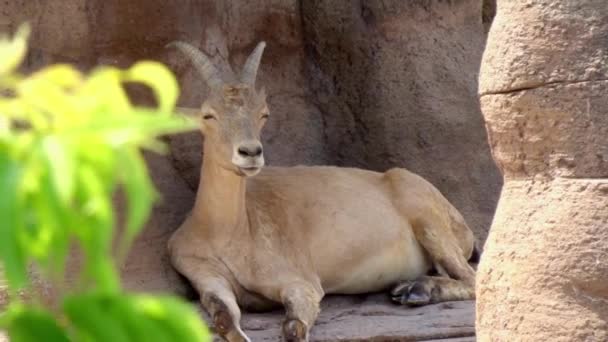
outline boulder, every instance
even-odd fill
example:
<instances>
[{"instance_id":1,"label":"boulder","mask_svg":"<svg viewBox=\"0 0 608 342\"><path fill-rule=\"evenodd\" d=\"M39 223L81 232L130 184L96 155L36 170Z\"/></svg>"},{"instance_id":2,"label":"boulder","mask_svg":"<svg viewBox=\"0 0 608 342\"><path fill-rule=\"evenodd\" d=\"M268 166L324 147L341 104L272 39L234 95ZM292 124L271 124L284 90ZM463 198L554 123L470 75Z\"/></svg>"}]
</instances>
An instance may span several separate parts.
<instances>
[{"instance_id":1,"label":"boulder","mask_svg":"<svg viewBox=\"0 0 608 342\"><path fill-rule=\"evenodd\" d=\"M541 0L499 1L496 17L490 32L481 70L479 94L493 155L506 180L477 275L477 335L479 341L608 341L608 267L605 261L608 255L608 135L608 101L605 95L608 90L608 56L606 38L608 34L608 2L584 0L574 2Z\"/></svg>"}]
</instances>

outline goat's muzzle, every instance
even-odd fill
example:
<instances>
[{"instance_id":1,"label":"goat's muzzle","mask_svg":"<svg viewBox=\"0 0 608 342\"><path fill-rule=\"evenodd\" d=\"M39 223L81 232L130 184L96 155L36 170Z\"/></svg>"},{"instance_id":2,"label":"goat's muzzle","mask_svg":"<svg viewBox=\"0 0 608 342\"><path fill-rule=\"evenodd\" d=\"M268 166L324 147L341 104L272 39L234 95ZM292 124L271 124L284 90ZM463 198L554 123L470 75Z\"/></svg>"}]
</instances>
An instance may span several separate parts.
<instances>
[{"instance_id":1,"label":"goat's muzzle","mask_svg":"<svg viewBox=\"0 0 608 342\"><path fill-rule=\"evenodd\" d=\"M256 175L264 165L263 147L259 141L247 141L236 145L233 153L232 162L238 169L240 174L248 177Z\"/></svg>"}]
</instances>

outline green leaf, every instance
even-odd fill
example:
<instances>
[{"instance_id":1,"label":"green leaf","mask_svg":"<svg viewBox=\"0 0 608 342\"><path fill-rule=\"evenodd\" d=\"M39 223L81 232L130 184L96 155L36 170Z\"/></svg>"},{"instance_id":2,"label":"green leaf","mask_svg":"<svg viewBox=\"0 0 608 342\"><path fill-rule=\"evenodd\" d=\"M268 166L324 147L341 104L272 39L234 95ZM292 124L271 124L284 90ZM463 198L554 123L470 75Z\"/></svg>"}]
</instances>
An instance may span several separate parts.
<instances>
[{"instance_id":1,"label":"green leaf","mask_svg":"<svg viewBox=\"0 0 608 342\"><path fill-rule=\"evenodd\" d=\"M25 106L47 115L47 126L55 128L68 127L72 122L80 120L83 109L81 103L71 95L72 90L82 83L82 78L78 71L66 65L57 65L44 68L27 78L18 83L16 87L19 97L19 102ZM48 114L54 114L50 118Z\"/></svg>"},{"instance_id":2,"label":"green leaf","mask_svg":"<svg viewBox=\"0 0 608 342\"><path fill-rule=\"evenodd\" d=\"M117 293L120 289L120 281L118 273L113 260L111 257L110 253L103 255L98 255L92 256L91 264L95 264L96 273L94 278L95 282L94 287L105 293ZM93 261L97 258L97 262Z\"/></svg>"},{"instance_id":3,"label":"green leaf","mask_svg":"<svg viewBox=\"0 0 608 342\"><path fill-rule=\"evenodd\" d=\"M127 332L131 341L143 341L166 342L176 341L171 334L163 329L160 325L142 314L134 303L133 299L125 296L117 299L107 306L108 314L120 320L125 324Z\"/></svg>"},{"instance_id":4,"label":"green leaf","mask_svg":"<svg viewBox=\"0 0 608 342\"><path fill-rule=\"evenodd\" d=\"M76 196L80 205L80 217L78 226L72 229L83 246L86 257L85 270L88 280L93 280L94 287L106 292L116 292L120 287L118 276L111 257L111 244L114 231L114 218L110 195L112 188L108 188L112 184L101 178L92 165L83 164L78 168L77 173L78 190Z\"/></svg>"},{"instance_id":5,"label":"green leaf","mask_svg":"<svg viewBox=\"0 0 608 342\"><path fill-rule=\"evenodd\" d=\"M127 250L135 236L139 233L149 215L155 201L158 197L153 184L148 175L146 163L138 151L133 148L118 150L119 163L122 167L123 174L122 181L123 182L128 206L125 235L119 253L121 257L125 256Z\"/></svg>"},{"instance_id":6,"label":"green leaf","mask_svg":"<svg viewBox=\"0 0 608 342\"><path fill-rule=\"evenodd\" d=\"M41 149L42 154L50 175L53 187L63 205L67 207L72 199L74 189L74 159L71 155L70 146L62 143L57 135L49 135L42 140Z\"/></svg>"},{"instance_id":7,"label":"green leaf","mask_svg":"<svg viewBox=\"0 0 608 342\"><path fill-rule=\"evenodd\" d=\"M0 36L0 56L3 56L0 60L0 77L16 69L21 63L25 57L27 50L27 42L30 32L30 27L26 23L20 26L12 39L5 36Z\"/></svg>"},{"instance_id":8,"label":"green leaf","mask_svg":"<svg viewBox=\"0 0 608 342\"><path fill-rule=\"evenodd\" d=\"M87 120L96 120L105 115L123 115L129 113L131 106L127 96L121 84L121 72L115 68L107 67L100 67L93 71L75 95L79 97L81 106L88 109L81 114Z\"/></svg>"},{"instance_id":9,"label":"green leaf","mask_svg":"<svg viewBox=\"0 0 608 342\"><path fill-rule=\"evenodd\" d=\"M36 111L31 104L27 103L20 98L13 98L9 99L0 99L0 116L4 117L7 120L5 122L7 126L3 127L9 130L8 133L14 136L18 133L10 130L13 128L9 125L9 120L13 121L14 120L25 122L34 129L37 129L48 126L48 118L44 117L42 113Z\"/></svg>"},{"instance_id":10,"label":"green leaf","mask_svg":"<svg viewBox=\"0 0 608 342\"><path fill-rule=\"evenodd\" d=\"M114 148L121 148L126 145L133 145L143 147L154 146L158 146L158 140L155 138L160 135L182 132L189 130L196 129L197 125L194 121L176 115L164 116L154 115L154 111L142 109L134 109L128 115L116 116L108 115L99 117L98 119L80 127L79 131L86 137L94 134L102 139L103 143Z\"/></svg>"},{"instance_id":11,"label":"green leaf","mask_svg":"<svg viewBox=\"0 0 608 342\"><path fill-rule=\"evenodd\" d=\"M200 318L192 307L172 297L164 296L151 297L149 296L140 296L135 299L136 305L142 312L146 316L154 320L166 330L172 333L175 341L210 341L210 336L208 331L204 326Z\"/></svg>"},{"instance_id":12,"label":"green leaf","mask_svg":"<svg viewBox=\"0 0 608 342\"><path fill-rule=\"evenodd\" d=\"M165 117L161 117L155 116L151 110L142 108L137 108L132 111L139 121L141 119L141 126L145 131L147 136L151 138L156 136L170 134L179 133L198 129L199 125L197 120L181 115L169 115Z\"/></svg>"},{"instance_id":13,"label":"green leaf","mask_svg":"<svg viewBox=\"0 0 608 342\"><path fill-rule=\"evenodd\" d=\"M83 80L82 74L78 70L71 66L66 64L56 64L44 68L31 75L30 78L41 80L60 87L64 88L71 89L81 84Z\"/></svg>"},{"instance_id":14,"label":"green leaf","mask_svg":"<svg viewBox=\"0 0 608 342\"><path fill-rule=\"evenodd\" d=\"M73 224L71 218L72 212L71 208L67 202L61 200L51 175L51 168L44 164L43 174L39 178L39 185L37 193L29 194L28 207L35 218L31 228L21 234L23 240L29 255L35 258L46 273L52 276L52 280L63 280L64 263L67 257L69 244L69 226Z\"/></svg>"},{"instance_id":15,"label":"green leaf","mask_svg":"<svg viewBox=\"0 0 608 342\"><path fill-rule=\"evenodd\" d=\"M11 342L31 342L35 341L62 342L69 342L69 339L50 313L39 309L12 306L7 314L6 326Z\"/></svg>"},{"instance_id":16,"label":"green leaf","mask_svg":"<svg viewBox=\"0 0 608 342\"><path fill-rule=\"evenodd\" d=\"M205 342L210 341L210 335L195 311L188 305L172 297L154 297L147 295L131 295L92 293L74 296L67 298L64 304L64 309L78 336L87 337L94 341L137 341L160 342L170 341L191 342Z\"/></svg>"},{"instance_id":17,"label":"green leaf","mask_svg":"<svg viewBox=\"0 0 608 342\"><path fill-rule=\"evenodd\" d=\"M79 194L79 199L81 203L81 216L95 226L79 227L74 228L89 234L85 238L92 240L86 242L94 243L87 246L90 248L95 248L95 253L102 253L109 250L113 228L113 210L111 201L109 184L99 176L95 167L91 165L83 164L76 170Z\"/></svg>"},{"instance_id":18,"label":"green leaf","mask_svg":"<svg viewBox=\"0 0 608 342\"><path fill-rule=\"evenodd\" d=\"M63 307L65 314L55 313L72 338L81 341L209 341L209 335L194 309L173 298L122 295L119 274L111 251L116 237L112 196L118 185L123 184L128 207L125 233L121 242L124 252L142 228L158 196L148 173L141 149L146 148L161 152L165 147L158 136L195 129L198 124L181 116L171 115L178 95L177 83L172 73L159 62L142 62L125 71L110 67L97 68L86 80L73 66L57 65L43 69L24 79L14 71L25 55L28 29L24 27L13 40L0 40L0 116L0 255L12 293L28 284L28 262L34 263L48 282L62 290L63 271L71 240L78 242L84 255L78 288L96 293L76 296L61 294L66 300ZM66 335L50 314L33 307L0 316L0 325L8 326L14 340L66 341ZM151 87L159 104L158 109L133 108L123 86L125 82L138 82Z\"/></svg>"},{"instance_id":19,"label":"green leaf","mask_svg":"<svg viewBox=\"0 0 608 342\"><path fill-rule=\"evenodd\" d=\"M123 139L123 143L135 145L157 152L162 153L166 151L165 146L157 137L163 135L183 132L191 130L197 129L197 123L186 118L175 115L163 116L154 115L152 111L138 108L133 110L133 115L129 118L129 122L132 128L130 132L123 131L122 136L124 137L128 135L131 139Z\"/></svg>"},{"instance_id":20,"label":"green leaf","mask_svg":"<svg viewBox=\"0 0 608 342\"><path fill-rule=\"evenodd\" d=\"M156 62L147 61L143 61L137 63L125 72L123 79L125 81L136 82L140 82L150 87L158 100L160 111L168 113L173 110L178 96L179 90L177 82L173 74L168 70L166 66Z\"/></svg>"},{"instance_id":21,"label":"green leaf","mask_svg":"<svg viewBox=\"0 0 608 342\"><path fill-rule=\"evenodd\" d=\"M74 158L79 167L75 167L78 172L83 167L93 167L97 176L103 181L105 187L109 189L117 180L115 172L116 162L116 157L114 151L99 133L100 128L88 127L80 127L79 134L71 135L68 144L75 146L79 146L79 148L73 150L75 156Z\"/></svg>"},{"instance_id":22,"label":"green leaf","mask_svg":"<svg viewBox=\"0 0 608 342\"><path fill-rule=\"evenodd\" d=\"M18 229L22 227L22 222L19 193L19 187L21 172L19 165L12 160L9 154L8 148L5 143L0 143L0 189L2 189L2 194L0 197L0 218L0 257L4 263L6 280L13 289L19 289L26 285L27 279L26 258L21 249L21 244L17 237Z\"/></svg>"},{"instance_id":23,"label":"green leaf","mask_svg":"<svg viewBox=\"0 0 608 342\"><path fill-rule=\"evenodd\" d=\"M81 295L67 298L64 303L64 311L75 329L77 335L81 338L86 338L92 341L101 341L128 342L129 338L121 322L107 313L105 307L111 304L114 299L96 295Z\"/></svg>"}]
</instances>

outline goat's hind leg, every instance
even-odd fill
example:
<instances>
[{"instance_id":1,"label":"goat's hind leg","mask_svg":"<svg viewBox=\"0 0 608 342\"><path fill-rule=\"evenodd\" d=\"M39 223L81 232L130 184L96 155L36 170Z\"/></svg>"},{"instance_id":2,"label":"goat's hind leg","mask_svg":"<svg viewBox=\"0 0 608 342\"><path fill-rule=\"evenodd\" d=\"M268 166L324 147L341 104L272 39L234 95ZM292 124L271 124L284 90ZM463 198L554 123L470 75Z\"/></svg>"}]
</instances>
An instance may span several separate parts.
<instances>
[{"instance_id":1,"label":"goat's hind leg","mask_svg":"<svg viewBox=\"0 0 608 342\"><path fill-rule=\"evenodd\" d=\"M411 306L420 306L439 302L465 300L474 298L474 287L466 285L461 281L444 277L434 276L423 276L416 280L403 282L394 287L390 294L393 301L400 304Z\"/></svg>"},{"instance_id":2,"label":"goat's hind leg","mask_svg":"<svg viewBox=\"0 0 608 342\"><path fill-rule=\"evenodd\" d=\"M418 241L427 252L436 268L450 277L430 276L424 276L416 280L403 282L397 285L391 292L392 301L413 306L417 306L446 301L468 300L475 298L475 271L468 263L461 248L458 244L456 239L450 231L438 229L432 225L425 225L413 229Z\"/></svg>"}]
</instances>

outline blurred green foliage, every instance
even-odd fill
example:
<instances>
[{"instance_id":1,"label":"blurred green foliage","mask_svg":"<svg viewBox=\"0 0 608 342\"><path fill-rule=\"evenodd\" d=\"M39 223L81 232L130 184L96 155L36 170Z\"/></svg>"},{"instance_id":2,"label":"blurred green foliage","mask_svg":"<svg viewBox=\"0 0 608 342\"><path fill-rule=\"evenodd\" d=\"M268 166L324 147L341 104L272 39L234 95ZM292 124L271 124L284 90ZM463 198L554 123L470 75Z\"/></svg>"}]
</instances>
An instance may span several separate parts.
<instances>
[{"instance_id":1,"label":"blurred green foliage","mask_svg":"<svg viewBox=\"0 0 608 342\"><path fill-rule=\"evenodd\" d=\"M8 330L11 341L205 341L211 338L194 309L176 298L125 293L121 288L117 265L144 224L158 196L149 177L141 148L161 152L165 149L158 136L193 129L194 123L172 113L178 94L178 85L173 75L164 65L154 62L140 62L125 71L110 67L100 67L87 76L68 65L52 65L25 78L16 71L26 54L29 31L28 26L22 26L13 38L0 37L0 190L0 259L3 266L10 297L9 305L0 317L0 328ZM143 83L154 91L158 108L135 107L130 103L123 86L125 82ZM119 186L124 190L128 211L123 234L117 234L111 198ZM69 251L75 243L83 253L82 268L74 284L65 284L65 266ZM41 275L44 282L58 290L50 303L33 289L32 268ZM118 240L117 252L113 248Z\"/></svg>"}]
</instances>

